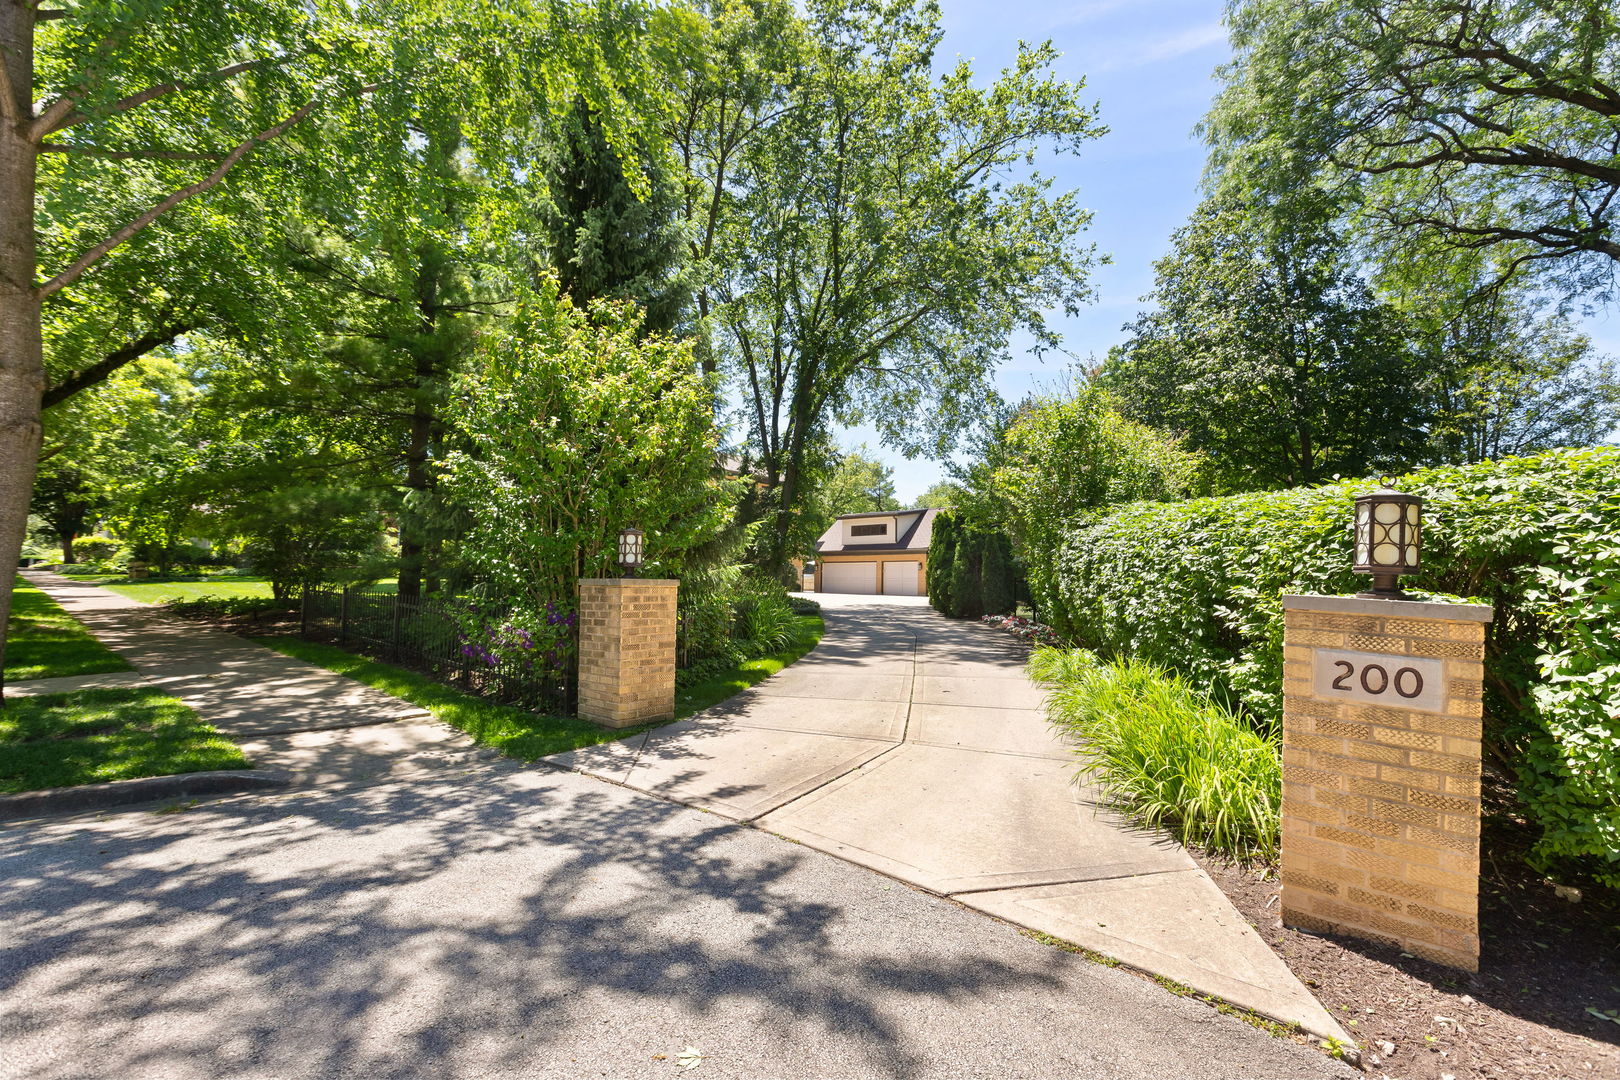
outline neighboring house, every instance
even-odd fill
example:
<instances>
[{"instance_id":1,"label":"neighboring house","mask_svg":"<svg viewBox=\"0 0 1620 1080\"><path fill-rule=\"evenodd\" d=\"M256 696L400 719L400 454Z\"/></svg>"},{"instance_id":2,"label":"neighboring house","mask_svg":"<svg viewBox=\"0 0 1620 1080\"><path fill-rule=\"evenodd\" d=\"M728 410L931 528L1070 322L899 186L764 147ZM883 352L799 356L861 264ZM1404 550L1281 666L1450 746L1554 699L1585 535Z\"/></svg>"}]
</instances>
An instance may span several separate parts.
<instances>
[{"instance_id":1,"label":"neighboring house","mask_svg":"<svg viewBox=\"0 0 1620 1080\"><path fill-rule=\"evenodd\" d=\"M857 513L837 518L817 542L815 590L819 592L900 595L926 595L925 574L933 522L939 511L932 509Z\"/></svg>"}]
</instances>

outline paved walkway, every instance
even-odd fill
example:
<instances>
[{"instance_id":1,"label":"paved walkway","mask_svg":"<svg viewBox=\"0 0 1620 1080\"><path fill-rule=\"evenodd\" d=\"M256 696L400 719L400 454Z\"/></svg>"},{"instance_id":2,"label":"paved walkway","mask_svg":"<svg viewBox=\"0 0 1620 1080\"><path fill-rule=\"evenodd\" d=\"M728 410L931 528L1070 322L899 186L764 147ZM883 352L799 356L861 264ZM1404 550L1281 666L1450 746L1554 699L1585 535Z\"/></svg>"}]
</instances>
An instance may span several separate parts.
<instances>
[{"instance_id":1,"label":"paved walkway","mask_svg":"<svg viewBox=\"0 0 1620 1080\"><path fill-rule=\"evenodd\" d=\"M1022 646L997 631L940 618L917 599L823 596L828 628L821 645L796 665L708 712L618 743L580 750L550 759L575 770L741 821L866 866L1002 919L1049 934L1324 1036L1351 1040L1182 849L1166 836L1141 831L1105 808L1096 789L1076 781L1071 747L1044 721L1044 692L1024 675Z\"/></svg>"},{"instance_id":2,"label":"paved walkway","mask_svg":"<svg viewBox=\"0 0 1620 1080\"><path fill-rule=\"evenodd\" d=\"M77 582L48 572L24 570L23 575L87 627L94 636L134 666L136 671L8 683L6 693L23 695L102 687L153 686L180 699L240 748L255 765L285 772L295 786L378 778L464 765L474 752L471 740L412 704L316 666L272 651L238 636L209 630L98 586Z\"/></svg>"}]
</instances>

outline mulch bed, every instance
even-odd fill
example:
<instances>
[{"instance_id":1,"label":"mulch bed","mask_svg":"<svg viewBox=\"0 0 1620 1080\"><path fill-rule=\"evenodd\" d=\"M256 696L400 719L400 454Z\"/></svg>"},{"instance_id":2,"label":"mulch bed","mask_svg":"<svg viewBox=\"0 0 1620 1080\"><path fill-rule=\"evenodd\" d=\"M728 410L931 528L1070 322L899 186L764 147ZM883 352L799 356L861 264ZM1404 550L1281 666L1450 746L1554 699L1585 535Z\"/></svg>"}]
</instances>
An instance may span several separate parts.
<instances>
[{"instance_id":1,"label":"mulch bed","mask_svg":"<svg viewBox=\"0 0 1620 1080\"><path fill-rule=\"evenodd\" d=\"M1620 1024L1587 1011L1620 1010L1620 894L1589 885L1579 888L1579 900L1561 897L1553 884L1530 870L1519 856L1526 837L1509 822L1498 819L1486 824L1481 902L1482 969L1475 975L1428 963L1388 947L1347 938L1317 936L1280 925L1280 884L1275 877L1195 853L1200 864L1301 980L1361 1043L1366 1074L1392 1080L1517 1080L1521 1078L1620 1078Z\"/></svg>"}]
</instances>

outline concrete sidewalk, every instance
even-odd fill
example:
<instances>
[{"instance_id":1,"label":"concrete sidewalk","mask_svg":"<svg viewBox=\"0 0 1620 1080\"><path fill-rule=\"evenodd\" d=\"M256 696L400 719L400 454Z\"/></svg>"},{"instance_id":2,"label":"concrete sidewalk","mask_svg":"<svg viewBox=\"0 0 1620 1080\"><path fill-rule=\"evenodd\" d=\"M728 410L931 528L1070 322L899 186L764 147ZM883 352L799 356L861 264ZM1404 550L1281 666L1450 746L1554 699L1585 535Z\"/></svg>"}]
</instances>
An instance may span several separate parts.
<instances>
[{"instance_id":1,"label":"concrete sidewalk","mask_svg":"<svg viewBox=\"0 0 1620 1080\"><path fill-rule=\"evenodd\" d=\"M1096 790L1076 781L1071 747L1044 721L1042 689L1026 678L1021 644L988 628L946 620L915 599L823 595L827 630L820 646L797 664L708 712L626 740L553 757L556 764L741 821L866 866L1002 919L1090 948L1134 967L1353 1046L1348 1036L1173 839L1137 829L1104 807Z\"/></svg>"},{"instance_id":2,"label":"concrete sidewalk","mask_svg":"<svg viewBox=\"0 0 1620 1080\"><path fill-rule=\"evenodd\" d=\"M136 669L132 672L9 683L7 694L26 695L105 687L152 686L178 698L242 749L254 764L288 773L294 786L399 776L464 764L475 751L469 738L432 718L426 710L347 678L232 635L203 628L103 588L42 571L21 573Z\"/></svg>"}]
</instances>

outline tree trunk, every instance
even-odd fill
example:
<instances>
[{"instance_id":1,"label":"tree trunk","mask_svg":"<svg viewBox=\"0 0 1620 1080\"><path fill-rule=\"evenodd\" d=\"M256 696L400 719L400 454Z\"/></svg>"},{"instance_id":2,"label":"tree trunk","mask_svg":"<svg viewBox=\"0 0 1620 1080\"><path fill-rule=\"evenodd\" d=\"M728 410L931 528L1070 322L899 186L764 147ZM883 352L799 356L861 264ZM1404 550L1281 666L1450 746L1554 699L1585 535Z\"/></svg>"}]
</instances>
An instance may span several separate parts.
<instances>
[{"instance_id":1,"label":"tree trunk","mask_svg":"<svg viewBox=\"0 0 1620 1080\"><path fill-rule=\"evenodd\" d=\"M32 115L34 7L19 0L0 0L0 45L12 85L0 89L11 96L5 111L17 120L0 124L0 630L6 627L11 609L13 584L25 535L29 504L41 441L40 402L45 388L39 302L35 289L36 261L34 217L37 149L26 135L25 121ZM4 635L0 632L0 672L4 662ZM3 678L0 674L0 704L3 700Z\"/></svg>"},{"instance_id":2,"label":"tree trunk","mask_svg":"<svg viewBox=\"0 0 1620 1080\"><path fill-rule=\"evenodd\" d=\"M74 564L76 560L74 554L73 546L76 535L70 532L65 532L60 535L63 559L63 563L69 565Z\"/></svg>"}]
</instances>

